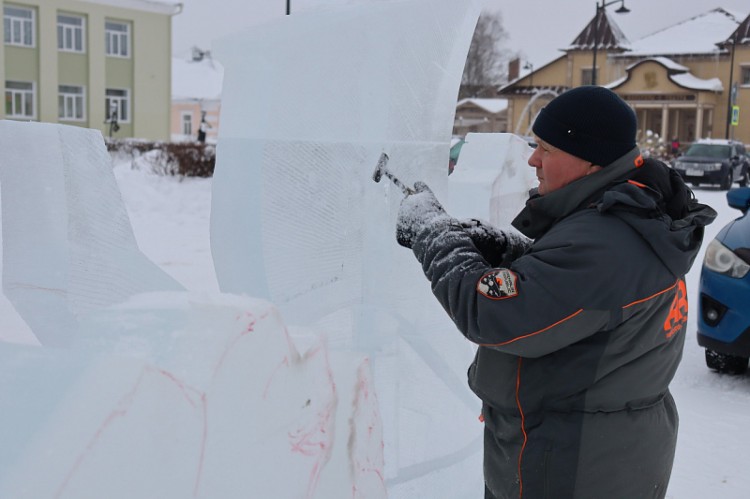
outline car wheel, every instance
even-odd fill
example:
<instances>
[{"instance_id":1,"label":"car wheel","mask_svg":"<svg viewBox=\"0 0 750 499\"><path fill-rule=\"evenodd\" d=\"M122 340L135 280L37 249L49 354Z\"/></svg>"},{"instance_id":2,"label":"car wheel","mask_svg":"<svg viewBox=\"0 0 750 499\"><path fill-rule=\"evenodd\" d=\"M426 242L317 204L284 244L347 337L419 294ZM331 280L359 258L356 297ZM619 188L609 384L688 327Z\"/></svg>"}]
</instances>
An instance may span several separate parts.
<instances>
[{"instance_id":1,"label":"car wheel","mask_svg":"<svg viewBox=\"0 0 750 499\"><path fill-rule=\"evenodd\" d=\"M731 188L733 180L731 170L729 170L724 178L721 180L720 187L721 190L728 190Z\"/></svg>"},{"instance_id":2,"label":"car wheel","mask_svg":"<svg viewBox=\"0 0 750 499\"><path fill-rule=\"evenodd\" d=\"M705 358L707 367L718 372L738 375L743 374L747 371L749 358L745 357L736 356L720 353L706 348L705 353Z\"/></svg>"}]
</instances>

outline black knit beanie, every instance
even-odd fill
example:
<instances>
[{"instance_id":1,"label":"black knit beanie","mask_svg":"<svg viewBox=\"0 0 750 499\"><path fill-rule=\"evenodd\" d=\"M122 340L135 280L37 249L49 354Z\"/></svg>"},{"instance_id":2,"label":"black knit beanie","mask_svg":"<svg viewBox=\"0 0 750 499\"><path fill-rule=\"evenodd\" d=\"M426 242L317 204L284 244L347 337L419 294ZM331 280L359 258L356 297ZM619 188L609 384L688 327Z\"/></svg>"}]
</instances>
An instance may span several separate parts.
<instances>
[{"instance_id":1,"label":"black knit beanie","mask_svg":"<svg viewBox=\"0 0 750 499\"><path fill-rule=\"evenodd\" d=\"M634 148L637 125L635 114L628 104L612 91L600 86L581 86L562 93L543 108L534 122L533 131L538 137L551 145L568 153L600 166L605 167Z\"/></svg>"}]
</instances>

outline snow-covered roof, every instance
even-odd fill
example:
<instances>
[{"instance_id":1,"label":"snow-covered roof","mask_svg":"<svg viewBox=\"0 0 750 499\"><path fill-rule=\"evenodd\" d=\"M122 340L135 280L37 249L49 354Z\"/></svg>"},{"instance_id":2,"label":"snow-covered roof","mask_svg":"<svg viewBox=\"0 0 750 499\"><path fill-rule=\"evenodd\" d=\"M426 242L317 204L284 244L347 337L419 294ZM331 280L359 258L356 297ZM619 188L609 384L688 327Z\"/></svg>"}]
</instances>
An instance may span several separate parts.
<instances>
[{"instance_id":1,"label":"snow-covered roof","mask_svg":"<svg viewBox=\"0 0 750 499\"><path fill-rule=\"evenodd\" d=\"M685 72L689 71L689 68L678 63L666 57L658 56L656 57L652 57L644 60L648 60L657 62L664 66L671 71L678 72ZM628 70L644 62L643 60L632 64L625 69Z\"/></svg>"},{"instance_id":2,"label":"snow-covered roof","mask_svg":"<svg viewBox=\"0 0 750 499\"><path fill-rule=\"evenodd\" d=\"M735 38L737 44L745 45L750 44L750 16L749 14L739 26L735 32L730 35L724 43L725 44L729 44L735 42Z\"/></svg>"},{"instance_id":3,"label":"snow-covered roof","mask_svg":"<svg viewBox=\"0 0 750 499\"><path fill-rule=\"evenodd\" d=\"M90 3L105 5L122 8L171 15L175 15L180 13L183 7L183 3L177 2L150 0L81 0Z\"/></svg>"},{"instance_id":4,"label":"snow-covered roof","mask_svg":"<svg viewBox=\"0 0 750 499\"><path fill-rule=\"evenodd\" d=\"M714 54L719 50L716 44L724 41L735 31L744 18L723 8L717 8L691 18L646 36L632 43L629 51L618 56L623 57L658 55L703 54Z\"/></svg>"},{"instance_id":5,"label":"snow-covered roof","mask_svg":"<svg viewBox=\"0 0 750 499\"><path fill-rule=\"evenodd\" d=\"M466 98L461 100L457 103L457 107L463 104L470 103L475 105L490 113L497 113L507 109L508 103L507 99L497 98Z\"/></svg>"},{"instance_id":6,"label":"snow-covered roof","mask_svg":"<svg viewBox=\"0 0 750 499\"><path fill-rule=\"evenodd\" d=\"M591 50L596 43L599 50L628 49L631 44L608 11L604 10L599 10L595 16L584 29L567 48L562 50Z\"/></svg>"},{"instance_id":7,"label":"snow-covered roof","mask_svg":"<svg viewBox=\"0 0 750 499\"><path fill-rule=\"evenodd\" d=\"M610 89L615 89L629 80L631 71L636 67L647 62L655 62L663 66L667 69L667 76L672 82L681 87L692 90L719 92L723 92L723 84L719 78L702 79L690 73L688 68L668 58L659 56L640 60L626 68L627 75L604 86Z\"/></svg>"},{"instance_id":8,"label":"snow-covered roof","mask_svg":"<svg viewBox=\"0 0 750 499\"><path fill-rule=\"evenodd\" d=\"M674 82L682 87L690 89L711 91L716 92L723 92L723 85L721 80L716 77L708 79L701 79L689 73L685 73L681 74L670 75L669 78Z\"/></svg>"},{"instance_id":9,"label":"snow-covered roof","mask_svg":"<svg viewBox=\"0 0 750 499\"><path fill-rule=\"evenodd\" d=\"M219 62L208 56L196 61L191 58L177 57L172 57L172 100L185 99L218 100L221 96L224 68Z\"/></svg>"}]
</instances>

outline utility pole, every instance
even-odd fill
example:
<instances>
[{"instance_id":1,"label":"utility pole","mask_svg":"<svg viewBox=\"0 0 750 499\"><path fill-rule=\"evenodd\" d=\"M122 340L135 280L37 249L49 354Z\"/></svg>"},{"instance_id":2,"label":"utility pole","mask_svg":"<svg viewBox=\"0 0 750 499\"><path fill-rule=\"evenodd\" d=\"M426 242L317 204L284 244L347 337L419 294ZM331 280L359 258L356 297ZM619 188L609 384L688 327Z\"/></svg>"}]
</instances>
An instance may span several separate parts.
<instances>
[{"instance_id":1,"label":"utility pole","mask_svg":"<svg viewBox=\"0 0 750 499\"><path fill-rule=\"evenodd\" d=\"M730 139L730 123L732 119L732 112L734 92L733 81L734 58L735 56L736 44L739 33L736 32L732 39L732 51L730 61L729 87L727 101L727 113L725 135L725 139Z\"/></svg>"}]
</instances>

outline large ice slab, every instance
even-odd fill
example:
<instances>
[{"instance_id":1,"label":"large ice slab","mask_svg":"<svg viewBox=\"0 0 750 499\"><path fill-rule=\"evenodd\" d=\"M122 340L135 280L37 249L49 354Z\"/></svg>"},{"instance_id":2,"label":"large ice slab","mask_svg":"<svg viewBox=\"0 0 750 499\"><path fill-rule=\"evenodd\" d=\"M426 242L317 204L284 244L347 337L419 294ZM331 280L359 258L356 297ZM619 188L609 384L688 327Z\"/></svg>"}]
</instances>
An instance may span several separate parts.
<instances>
[{"instance_id":1,"label":"large ice slab","mask_svg":"<svg viewBox=\"0 0 750 499\"><path fill-rule=\"evenodd\" d=\"M225 65L221 135L218 146L212 210L211 245L221 290L268 298L277 304L291 323L314 321L342 308L365 304L407 310L414 303L407 295L393 296L391 283L419 278L409 257L393 242L393 222L401 193L386 184L376 186L371 177L381 151L390 155L389 168L405 182L427 181L437 193L444 194L447 186L447 160L456 99L467 52L480 9L479 1L404 0L364 3L318 13L303 12L219 42L215 52Z\"/></svg>"},{"instance_id":2,"label":"large ice slab","mask_svg":"<svg viewBox=\"0 0 750 499\"><path fill-rule=\"evenodd\" d=\"M79 315L123 300L134 294L152 290L182 289L180 285L145 257L139 250L111 169L111 162L100 132L71 126L1 120L0 125L0 188L2 192L3 268L3 291L41 343L51 345L65 345L71 340Z\"/></svg>"},{"instance_id":3,"label":"large ice slab","mask_svg":"<svg viewBox=\"0 0 750 499\"><path fill-rule=\"evenodd\" d=\"M414 490L455 491L454 498L481 494L481 427L464 424L476 420L480 404L467 388L465 374L474 348L461 338L432 295L413 254L395 243L395 219L402 193L386 179L375 185L371 177L381 152L389 154L388 168L406 183L425 180L442 199L448 198L448 157L456 98L472 34L483 2L468 0L400 0L384 2L367 2L319 12L298 13L214 44L214 53L225 65L221 130L213 186L210 242L221 291L264 297L277 305L288 322L318 328L327 334L333 351L366 352L370 357L383 420L386 483L391 497L414 497ZM461 468L465 480L459 486L445 470Z\"/></svg>"},{"instance_id":4,"label":"large ice slab","mask_svg":"<svg viewBox=\"0 0 750 499\"><path fill-rule=\"evenodd\" d=\"M382 427L367 358L360 355L331 353L320 340L300 355L276 309L266 301L230 296L174 292L137 295L125 303L93 313L80 321L81 329L73 349L44 349L0 344L0 410L4 416L0 434L0 496L19 499L74 498L195 497L199 498L272 497L326 498L339 497L384 498Z\"/></svg>"}]
</instances>

